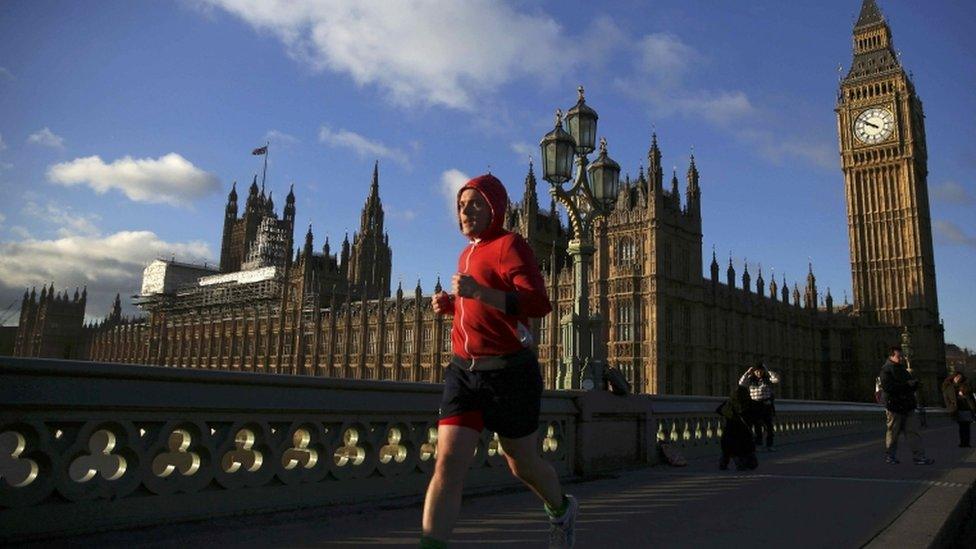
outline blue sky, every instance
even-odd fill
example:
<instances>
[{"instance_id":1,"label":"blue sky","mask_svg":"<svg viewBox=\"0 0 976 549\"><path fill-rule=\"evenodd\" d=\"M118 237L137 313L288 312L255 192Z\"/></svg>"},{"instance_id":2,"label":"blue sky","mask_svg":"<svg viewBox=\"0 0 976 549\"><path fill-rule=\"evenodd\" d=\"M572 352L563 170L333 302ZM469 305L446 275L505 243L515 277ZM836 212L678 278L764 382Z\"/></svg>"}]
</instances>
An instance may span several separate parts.
<instances>
[{"instance_id":1,"label":"blue sky","mask_svg":"<svg viewBox=\"0 0 976 549\"><path fill-rule=\"evenodd\" d=\"M7 0L0 9L0 312L29 286L53 281L60 288L89 285L91 317L104 315L115 293L136 294L143 265L157 255L212 262L218 255L223 206L232 181L245 187L262 165L249 151L271 139L268 185L280 209L289 184L296 185L298 238L310 222L319 248L328 234L333 245L356 229L374 161L379 159L381 192L394 258L394 279L430 292L437 274L450 275L462 240L450 218L449 194L459 180L491 169L518 199L530 154L538 157L538 140L551 128L554 109L573 105L576 85L583 83L613 157L634 177L645 160L652 127L657 131L666 164L684 173L692 147L702 176L704 248L741 264L801 283L812 258L820 289L830 288L838 304L850 290L849 256L835 114L838 66L849 67L851 29L861 1L788 2L626 1L595 4L588 2L284 2L233 0L86 3ZM976 39L967 25L976 19L976 2L881 1L904 66L912 72L927 115L930 190L940 305L949 341L976 348L976 299L968 286L976 269L976 148L972 128L976 126Z\"/></svg>"}]
</instances>

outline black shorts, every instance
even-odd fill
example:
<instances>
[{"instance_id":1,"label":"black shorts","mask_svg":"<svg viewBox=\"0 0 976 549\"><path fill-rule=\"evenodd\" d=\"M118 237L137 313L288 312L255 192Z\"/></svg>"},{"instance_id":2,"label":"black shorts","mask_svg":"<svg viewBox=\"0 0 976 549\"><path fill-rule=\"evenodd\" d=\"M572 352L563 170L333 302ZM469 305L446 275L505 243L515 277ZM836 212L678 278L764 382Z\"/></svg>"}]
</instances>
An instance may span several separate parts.
<instances>
[{"instance_id":1,"label":"black shorts","mask_svg":"<svg viewBox=\"0 0 976 549\"><path fill-rule=\"evenodd\" d=\"M439 424L460 425L481 431L484 427L502 437L514 439L532 435L538 429L543 385L539 363L534 353L527 351L518 355L511 365L503 369L486 371L470 371L452 363L446 368L443 393L439 414Z\"/></svg>"}]
</instances>

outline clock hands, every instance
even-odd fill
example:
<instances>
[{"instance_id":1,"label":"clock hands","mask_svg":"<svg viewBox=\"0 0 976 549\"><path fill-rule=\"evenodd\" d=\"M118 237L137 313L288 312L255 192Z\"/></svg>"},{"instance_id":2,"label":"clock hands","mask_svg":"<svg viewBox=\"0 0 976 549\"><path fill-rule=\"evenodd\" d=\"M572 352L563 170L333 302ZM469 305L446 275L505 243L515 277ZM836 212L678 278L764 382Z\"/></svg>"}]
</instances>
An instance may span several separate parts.
<instances>
[{"instance_id":1,"label":"clock hands","mask_svg":"<svg viewBox=\"0 0 976 549\"><path fill-rule=\"evenodd\" d=\"M879 126L870 122L866 120L864 120L864 123L867 125L877 129L879 128Z\"/></svg>"}]
</instances>

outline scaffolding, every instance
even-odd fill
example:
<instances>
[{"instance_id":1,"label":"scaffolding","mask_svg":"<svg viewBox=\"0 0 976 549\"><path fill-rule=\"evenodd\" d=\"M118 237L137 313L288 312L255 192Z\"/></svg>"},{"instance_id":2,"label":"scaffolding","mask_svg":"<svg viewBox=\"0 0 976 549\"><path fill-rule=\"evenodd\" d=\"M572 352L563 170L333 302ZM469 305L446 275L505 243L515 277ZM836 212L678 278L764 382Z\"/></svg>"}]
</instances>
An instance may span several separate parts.
<instances>
[{"instance_id":1,"label":"scaffolding","mask_svg":"<svg viewBox=\"0 0 976 549\"><path fill-rule=\"evenodd\" d=\"M241 266L242 272L266 267L274 267L283 268L291 251L288 242L289 231L287 224L271 216L264 216L258 228L255 240L248 251L244 261Z\"/></svg>"},{"instance_id":2,"label":"scaffolding","mask_svg":"<svg viewBox=\"0 0 976 549\"><path fill-rule=\"evenodd\" d=\"M278 276L251 282L226 282L181 289L169 294L155 294L134 296L134 301L141 309L152 311L186 311L234 305L250 305L262 302L275 301L281 298L282 292L283 280Z\"/></svg>"},{"instance_id":3,"label":"scaffolding","mask_svg":"<svg viewBox=\"0 0 976 549\"><path fill-rule=\"evenodd\" d=\"M217 269L206 265L199 265L178 262L174 260L156 259L144 269L141 290L141 295L162 294L171 294L183 288L196 286L198 281L203 277L217 273Z\"/></svg>"}]
</instances>

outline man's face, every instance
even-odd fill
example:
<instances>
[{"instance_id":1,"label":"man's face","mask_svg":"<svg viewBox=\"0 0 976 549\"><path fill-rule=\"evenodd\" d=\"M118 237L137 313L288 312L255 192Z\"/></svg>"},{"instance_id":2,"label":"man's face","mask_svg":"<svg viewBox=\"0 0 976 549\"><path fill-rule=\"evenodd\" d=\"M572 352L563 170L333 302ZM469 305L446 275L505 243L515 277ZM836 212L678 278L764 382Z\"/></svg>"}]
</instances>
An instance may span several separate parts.
<instances>
[{"instance_id":1,"label":"man's face","mask_svg":"<svg viewBox=\"0 0 976 549\"><path fill-rule=\"evenodd\" d=\"M900 363L902 359L902 352L900 351L893 351L890 357L890 360L894 363Z\"/></svg>"},{"instance_id":2,"label":"man's face","mask_svg":"<svg viewBox=\"0 0 976 549\"><path fill-rule=\"evenodd\" d=\"M476 237L487 229L491 221L492 216L490 207L480 192L475 189L465 189L461 194L458 201L458 213L462 232L465 236L472 237Z\"/></svg>"},{"instance_id":3,"label":"man's face","mask_svg":"<svg viewBox=\"0 0 976 549\"><path fill-rule=\"evenodd\" d=\"M753 373L754 377L759 378L761 378L763 375L764 371L761 369L758 368L753 371Z\"/></svg>"}]
</instances>

